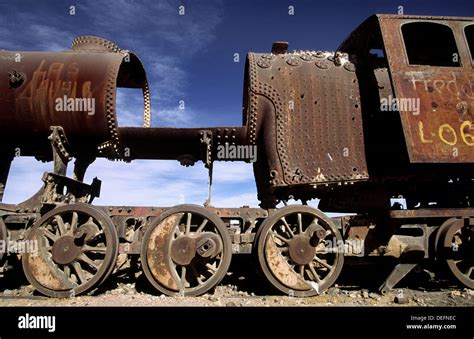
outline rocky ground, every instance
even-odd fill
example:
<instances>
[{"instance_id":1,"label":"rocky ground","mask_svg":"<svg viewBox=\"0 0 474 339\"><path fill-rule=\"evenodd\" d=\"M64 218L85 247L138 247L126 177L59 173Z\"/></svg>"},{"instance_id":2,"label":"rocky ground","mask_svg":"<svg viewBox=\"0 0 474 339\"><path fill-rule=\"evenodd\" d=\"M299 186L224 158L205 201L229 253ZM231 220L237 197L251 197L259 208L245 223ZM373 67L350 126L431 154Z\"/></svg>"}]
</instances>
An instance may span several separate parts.
<instances>
[{"instance_id":1,"label":"rocky ground","mask_svg":"<svg viewBox=\"0 0 474 339\"><path fill-rule=\"evenodd\" d=\"M229 273L220 285L211 293L198 297L168 297L160 294L153 289L141 274L136 279L132 279L128 276L113 276L109 278L107 283L88 295L67 299L46 298L34 291L33 287L16 277L14 282L3 283L0 287L0 307L7 306L173 306L269 307L274 306L474 306L474 290L459 287L449 280L433 280L431 275L421 272L413 274L400 283L396 289L386 295L382 295L377 292L377 287L380 282L373 270L368 272L358 268L346 271L335 285L318 296L307 298L297 298L286 296L282 296L268 288L263 278L248 273L244 275ZM244 278L249 276L253 278Z\"/></svg>"},{"instance_id":2,"label":"rocky ground","mask_svg":"<svg viewBox=\"0 0 474 339\"><path fill-rule=\"evenodd\" d=\"M113 306L117 307L132 306L215 306L238 307L256 306L260 307L281 306L474 306L474 290L467 290L418 291L406 288L398 289L394 292L384 296L365 290L355 290L340 286L334 286L319 296L307 298L293 298L286 296L261 296L241 291L234 285L226 285L218 286L213 293L198 297L169 297L162 295L153 295L143 292L138 292L134 283L120 283L116 288L97 295L91 295L81 296L69 299L53 299L35 295L31 286L27 286L14 290L5 290L0 297L0 307L9 306ZM406 299L397 298L402 291Z\"/></svg>"}]
</instances>

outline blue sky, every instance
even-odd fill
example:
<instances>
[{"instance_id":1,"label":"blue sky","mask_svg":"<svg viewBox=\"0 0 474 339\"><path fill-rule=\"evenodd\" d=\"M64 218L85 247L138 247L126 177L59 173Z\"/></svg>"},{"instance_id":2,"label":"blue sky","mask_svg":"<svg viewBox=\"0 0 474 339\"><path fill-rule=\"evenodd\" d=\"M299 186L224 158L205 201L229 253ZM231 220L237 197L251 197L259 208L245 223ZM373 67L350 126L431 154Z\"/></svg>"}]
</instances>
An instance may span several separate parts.
<instances>
[{"instance_id":1,"label":"blue sky","mask_svg":"<svg viewBox=\"0 0 474 339\"><path fill-rule=\"evenodd\" d=\"M399 1L362 0L332 1L275 0L255 1L200 1L196 0L176 1L0 1L0 49L15 50L63 50L68 48L73 38L80 35L98 35L113 41L122 48L134 51L143 61L150 83L152 98L153 126L190 127L240 125L243 75L245 56L248 51L268 52L273 41L289 41L291 50L334 50L345 37L368 16L377 13L396 13L399 5L403 6L405 14L465 16L474 16L474 1L431 1L421 0ZM185 202L203 204L207 193L207 174L200 162L192 168L181 167L177 161L135 161L130 164L118 163L100 159L91 166L85 181L97 176L103 181L101 196L96 204L119 204L169 206ZM223 162L215 164L213 195L213 204L217 206L258 206L251 164ZM42 164L31 158L17 158L13 163L4 201L13 203L22 201L38 189L42 172L51 170L52 164ZM119 125L124 126L140 126L142 117L142 100L140 91L121 90L117 99ZM178 16L178 8L183 4L185 8L185 16ZM75 16L71 16L68 9L73 4L76 8ZM185 101L185 110L178 110L179 100ZM288 15L288 6L294 6L294 15ZM241 62L234 62L234 53L239 53Z\"/></svg>"}]
</instances>

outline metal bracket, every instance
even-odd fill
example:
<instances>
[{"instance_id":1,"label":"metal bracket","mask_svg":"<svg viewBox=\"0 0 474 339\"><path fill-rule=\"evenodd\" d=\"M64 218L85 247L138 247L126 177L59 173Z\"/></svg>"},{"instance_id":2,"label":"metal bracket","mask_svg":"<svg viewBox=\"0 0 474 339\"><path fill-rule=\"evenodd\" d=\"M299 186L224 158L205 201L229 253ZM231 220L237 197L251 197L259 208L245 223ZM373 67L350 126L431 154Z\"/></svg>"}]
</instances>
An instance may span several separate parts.
<instances>
[{"instance_id":1,"label":"metal bracket","mask_svg":"<svg viewBox=\"0 0 474 339\"><path fill-rule=\"evenodd\" d=\"M42 180L45 183L41 198L41 203L53 204L58 203L92 203L93 199L100 196L101 184L101 180L94 178L90 185L62 175L54 173L50 173L44 172Z\"/></svg>"},{"instance_id":2,"label":"metal bracket","mask_svg":"<svg viewBox=\"0 0 474 339\"><path fill-rule=\"evenodd\" d=\"M385 295L386 294L393 289L396 284L400 281L419 264L415 263L400 263L395 266L395 267L389 276L385 281L380 287L379 289L380 293L384 294Z\"/></svg>"},{"instance_id":3,"label":"metal bracket","mask_svg":"<svg viewBox=\"0 0 474 339\"><path fill-rule=\"evenodd\" d=\"M74 180L83 181L85 174L86 171L90 164L91 164L95 161L95 157L94 156L91 156L87 157L77 157L75 163L74 162L73 178Z\"/></svg>"},{"instance_id":4,"label":"metal bracket","mask_svg":"<svg viewBox=\"0 0 474 339\"><path fill-rule=\"evenodd\" d=\"M48 139L50 140L52 148L54 165L54 173L56 174L66 176L68 162L72 159L68 151L70 147L64 132L63 128L60 126L51 126L50 128L52 132Z\"/></svg>"},{"instance_id":5,"label":"metal bracket","mask_svg":"<svg viewBox=\"0 0 474 339\"><path fill-rule=\"evenodd\" d=\"M208 170L208 197L204 203L204 207L208 207L211 206L211 198L212 176L213 172L212 149L212 131L204 130L200 132L201 136L202 156L203 161L205 166Z\"/></svg>"},{"instance_id":6,"label":"metal bracket","mask_svg":"<svg viewBox=\"0 0 474 339\"><path fill-rule=\"evenodd\" d=\"M419 264L423 260L424 256L424 250L421 246L413 245L407 247L402 254L400 258L400 263L397 264L383 284L379 288L380 293L386 294L399 282Z\"/></svg>"}]
</instances>

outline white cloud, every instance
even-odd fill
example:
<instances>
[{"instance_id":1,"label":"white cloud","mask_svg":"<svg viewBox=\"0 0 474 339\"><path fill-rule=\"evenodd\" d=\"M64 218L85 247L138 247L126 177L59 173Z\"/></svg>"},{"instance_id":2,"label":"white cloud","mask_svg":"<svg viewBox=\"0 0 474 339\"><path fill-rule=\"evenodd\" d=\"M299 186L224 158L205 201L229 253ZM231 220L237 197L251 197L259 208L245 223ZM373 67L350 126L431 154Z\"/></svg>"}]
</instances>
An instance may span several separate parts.
<instances>
[{"instance_id":1,"label":"white cloud","mask_svg":"<svg viewBox=\"0 0 474 339\"><path fill-rule=\"evenodd\" d=\"M152 62L149 68L148 72L155 75L154 90L154 94L152 98L168 105L175 103L184 96L185 90L184 90L187 77L185 71L178 64L176 58L171 57L161 57L157 60Z\"/></svg>"},{"instance_id":2,"label":"white cloud","mask_svg":"<svg viewBox=\"0 0 474 339\"><path fill-rule=\"evenodd\" d=\"M3 202L10 203L18 203L25 200L34 194L42 187L43 183L41 180L43 173L52 171L52 163L42 163L30 157L15 158L12 164L5 191Z\"/></svg>"},{"instance_id":3,"label":"white cloud","mask_svg":"<svg viewBox=\"0 0 474 339\"><path fill-rule=\"evenodd\" d=\"M222 1L194 1L185 5L185 15L178 15L179 8L182 4L171 0L153 1L108 0L99 2L91 1L81 2L78 6L83 14L90 17L95 26L111 36L116 35L118 23L122 27L121 34L121 39L135 46L139 46L144 41L154 43L153 50L168 48L173 48L173 53L179 52L180 56L185 56L189 57L215 38L214 31L222 19Z\"/></svg>"},{"instance_id":4,"label":"white cloud","mask_svg":"<svg viewBox=\"0 0 474 339\"><path fill-rule=\"evenodd\" d=\"M183 167L176 161L163 161L137 160L130 163L114 162L103 159L99 159L90 166L85 179L85 183L90 183L93 177L97 177L102 180L101 196L95 200L94 204L103 205L171 206L183 203L203 204L207 197L207 171L201 162L197 163L192 167ZM251 169L246 164L238 163L215 163L212 204L216 206L235 207L245 205L258 206L256 197ZM14 159L5 193L4 202L11 203L19 203L34 194L42 185L41 177L44 172L52 170L52 163L41 163L30 157ZM73 169L71 165L68 174Z\"/></svg>"},{"instance_id":5,"label":"white cloud","mask_svg":"<svg viewBox=\"0 0 474 339\"><path fill-rule=\"evenodd\" d=\"M214 165L213 180L215 184L233 183L254 182L253 168L252 164L241 162L215 162Z\"/></svg>"},{"instance_id":6,"label":"white cloud","mask_svg":"<svg viewBox=\"0 0 474 339\"><path fill-rule=\"evenodd\" d=\"M190 127L206 125L202 114L185 101L185 110L179 110L179 100L186 98L188 76L186 70L187 62L208 45L215 37L215 32L222 19L222 1L193 1L186 4L186 15L178 17L178 3L174 1L145 2L141 1L82 1L76 5L76 17L68 16L69 3L61 2L46 5L36 4L15 8L10 6L8 12L0 10L0 20L5 23L16 23L0 27L0 49L50 51L67 50L74 36L86 34L103 36L117 43L120 47L136 51L143 62L149 78L152 100L153 126ZM85 181L90 182L95 175L102 180L102 196L94 203L101 204L172 206L183 202L202 204L207 197L207 171L201 162L190 168L183 167L176 161L154 161L136 160L129 164L98 159L89 169ZM257 205L251 164L223 162L214 164L213 204L220 206ZM52 171L52 163L41 163L31 158L16 158L13 164L4 198L4 202L17 203L23 201L37 191L42 186L41 177L44 171ZM141 126L143 121L143 98L140 90L119 90L117 94L117 113L120 126Z\"/></svg>"},{"instance_id":7,"label":"white cloud","mask_svg":"<svg viewBox=\"0 0 474 339\"><path fill-rule=\"evenodd\" d=\"M177 106L177 107L169 109L161 109L158 113L154 115L153 120L157 125L171 127L198 127L194 125L194 118L196 114L193 110L189 108L181 109Z\"/></svg>"},{"instance_id":8,"label":"white cloud","mask_svg":"<svg viewBox=\"0 0 474 339\"><path fill-rule=\"evenodd\" d=\"M143 94L141 89L130 89L118 88L116 94L116 111L118 122L119 127L139 127L143 126L143 108L144 110Z\"/></svg>"},{"instance_id":9,"label":"white cloud","mask_svg":"<svg viewBox=\"0 0 474 339\"><path fill-rule=\"evenodd\" d=\"M99 2L86 0L76 4L76 16L69 15L70 3L63 1L47 4L32 4L28 6L8 6L0 4L0 21L6 23L16 23L0 26L0 49L50 51L61 51L67 49L75 36L87 34L98 35L117 43L120 47L135 51L143 61L148 74L152 99L152 110L155 116L159 116L159 111L163 110L163 122L174 121L175 114L171 113L182 99L186 96L187 84L186 64L195 54L204 49L215 37L214 33L223 17L221 0L205 1L196 0L186 5L186 14L182 16L178 15L178 7L181 3L169 0L163 0L154 2L146 1L108 0ZM129 107L121 116L121 125L140 126L142 107ZM191 114L179 115L178 120L189 125ZM171 119L166 118L172 115Z\"/></svg>"},{"instance_id":10,"label":"white cloud","mask_svg":"<svg viewBox=\"0 0 474 339\"><path fill-rule=\"evenodd\" d=\"M29 28L34 34L38 48L42 51L60 51L68 49L70 44L74 38L73 34L65 30L60 27L54 27L49 25L41 24L31 24Z\"/></svg>"},{"instance_id":11,"label":"white cloud","mask_svg":"<svg viewBox=\"0 0 474 339\"><path fill-rule=\"evenodd\" d=\"M211 202L213 206L218 207L229 207L236 208L245 206L254 207L258 207L259 202L255 193L253 192L245 193L234 195L232 191L228 191L226 195L213 195Z\"/></svg>"}]
</instances>

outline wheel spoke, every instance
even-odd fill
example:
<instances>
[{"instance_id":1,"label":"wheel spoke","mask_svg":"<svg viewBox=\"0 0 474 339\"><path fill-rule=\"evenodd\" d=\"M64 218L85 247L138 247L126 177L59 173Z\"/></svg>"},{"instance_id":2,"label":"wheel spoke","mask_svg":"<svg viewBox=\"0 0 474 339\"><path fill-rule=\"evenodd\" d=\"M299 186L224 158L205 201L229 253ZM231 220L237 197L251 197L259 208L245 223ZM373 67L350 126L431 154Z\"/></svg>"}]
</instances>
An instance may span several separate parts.
<instances>
[{"instance_id":1,"label":"wheel spoke","mask_svg":"<svg viewBox=\"0 0 474 339\"><path fill-rule=\"evenodd\" d=\"M190 233L191 223L192 215L191 213L187 213L186 222L186 226L185 233L186 235Z\"/></svg>"},{"instance_id":2,"label":"wheel spoke","mask_svg":"<svg viewBox=\"0 0 474 339\"><path fill-rule=\"evenodd\" d=\"M226 225L216 213L203 207L182 205L168 210L159 217L154 224L147 228L142 241L142 248L141 261L145 275L154 287L166 295L176 295L177 290L184 291L186 295L194 296L203 294L216 285L223 279L229 267L232 253L232 242ZM213 248L206 248L211 241L220 251L211 257L209 252L205 253L201 256L193 253L197 250L185 246L196 246L191 243L201 244L203 250L210 251ZM163 255L162 250L159 246L154 245L159 243L164 245L171 244L171 250ZM181 233L176 237L176 227L177 223ZM157 266L164 267L162 271L152 269ZM168 261L175 263L175 267L169 267ZM168 276L173 276L174 280L167 279Z\"/></svg>"},{"instance_id":3,"label":"wheel spoke","mask_svg":"<svg viewBox=\"0 0 474 339\"><path fill-rule=\"evenodd\" d=\"M314 260L325 267L329 269L333 268L332 267L321 259L316 256L312 259Z\"/></svg>"},{"instance_id":4,"label":"wheel spoke","mask_svg":"<svg viewBox=\"0 0 474 339\"><path fill-rule=\"evenodd\" d=\"M288 244L289 240L290 239L285 238L282 236L278 234L274 231L272 231L272 235L278 239L279 239L285 243L286 244Z\"/></svg>"},{"instance_id":5,"label":"wheel spoke","mask_svg":"<svg viewBox=\"0 0 474 339\"><path fill-rule=\"evenodd\" d=\"M82 251L85 252L91 252L104 253L104 255L107 251L107 248L105 247L93 247L88 245L84 245L82 248Z\"/></svg>"},{"instance_id":6,"label":"wheel spoke","mask_svg":"<svg viewBox=\"0 0 474 339\"><path fill-rule=\"evenodd\" d=\"M70 224L71 228L71 232L73 232L77 229L78 219L78 213L75 211L73 211L71 225Z\"/></svg>"},{"instance_id":7,"label":"wheel spoke","mask_svg":"<svg viewBox=\"0 0 474 339\"><path fill-rule=\"evenodd\" d=\"M43 235L50 239L50 240L55 241L59 238L59 237L48 230L47 229L43 229L42 231Z\"/></svg>"},{"instance_id":8,"label":"wheel spoke","mask_svg":"<svg viewBox=\"0 0 474 339\"><path fill-rule=\"evenodd\" d=\"M206 268L208 268L213 274L217 272L217 268L213 266L209 263L206 263Z\"/></svg>"},{"instance_id":9,"label":"wheel spoke","mask_svg":"<svg viewBox=\"0 0 474 339\"><path fill-rule=\"evenodd\" d=\"M302 234L303 232L302 220L302 216L301 213L299 213L297 214L297 218L298 226L299 234Z\"/></svg>"},{"instance_id":10,"label":"wheel spoke","mask_svg":"<svg viewBox=\"0 0 474 339\"><path fill-rule=\"evenodd\" d=\"M288 232L290 233L291 237L294 237L294 234L287 222L285 217L284 216L279 219L283 222L283 223Z\"/></svg>"},{"instance_id":11,"label":"wheel spoke","mask_svg":"<svg viewBox=\"0 0 474 339\"><path fill-rule=\"evenodd\" d=\"M316 249L316 254L327 254L331 252L325 247L321 249Z\"/></svg>"},{"instance_id":12,"label":"wheel spoke","mask_svg":"<svg viewBox=\"0 0 474 339\"><path fill-rule=\"evenodd\" d=\"M299 268L299 273L302 279L304 280L304 265L300 265Z\"/></svg>"},{"instance_id":13,"label":"wheel spoke","mask_svg":"<svg viewBox=\"0 0 474 339\"><path fill-rule=\"evenodd\" d=\"M309 263L308 265L311 273L312 273L313 276L317 283L320 284L321 282L321 281L312 263Z\"/></svg>"},{"instance_id":14,"label":"wheel spoke","mask_svg":"<svg viewBox=\"0 0 474 339\"><path fill-rule=\"evenodd\" d=\"M474 269L474 268L472 265L468 270L466 274L464 274L468 277L469 277L471 276Z\"/></svg>"},{"instance_id":15,"label":"wheel spoke","mask_svg":"<svg viewBox=\"0 0 474 339\"><path fill-rule=\"evenodd\" d=\"M94 221L90 222L89 221L81 226L82 229L82 227L86 227L88 226L91 230L95 231L95 233L91 235L89 233L88 235L90 239L91 240L96 238L104 233L99 224L98 226Z\"/></svg>"},{"instance_id":16,"label":"wheel spoke","mask_svg":"<svg viewBox=\"0 0 474 339\"><path fill-rule=\"evenodd\" d=\"M276 288L284 293L294 290L294 296L313 296L319 294L333 284L341 272L344 260L344 256L338 252L332 253L331 248L325 239L334 238L335 241L342 241L342 236L333 220L316 209L308 206L287 205L268 216L262 225L257 242L257 251L260 267L267 280Z\"/></svg>"},{"instance_id":17,"label":"wheel spoke","mask_svg":"<svg viewBox=\"0 0 474 339\"><path fill-rule=\"evenodd\" d=\"M76 261L77 262L73 262L72 265L76 273L76 275L78 279L79 284L82 284L87 281L83 275L82 269L79 263Z\"/></svg>"},{"instance_id":18,"label":"wheel spoke","mask_svg":"<svg viewBox=\"0 0 474 339\"><path fill-rule=\"evenodd\" d=\"M87 264L93 268L97 271L98 271L100 266L98 265L91 259L84 254L82 254L77 257L78 260L82 261Z\"/></svg>"},{"instance_id":19,"label":"wheel spoke","mask_svg":"<svg viewBox=\"0 0 474 339\"><path fill-rule=\"evenodd\" d=\"M38 241L39 255L30 254L22 256L22 262L28 281L42 294L52 297L68 297L83 294L92 290L112 273L117 259L118 249L118 241L117 232L110 217L94 206L87 204L76 204L72 203L57 207L43 214L33 225L27 239ZM51 275L46 276L42 265L46 265L51 270Z\"/></svg>"},{"instance_id":20,"label":"wheel spoke","mask_svg":"<svg viewBox=\"0 0 474 339\"><path fill-rule=\"evenodd\" d=\"M54 217L56 221L58 226L59 232L61 236L66 234L67 232L64 222L61 216L59 215L55 215L55 217Z\"/></svg>"},{"instance_id":21,"label":"wheel spoke","mask_svg":"<svg viewBox=\"0 0 474 339\"><path fill-rule=\"evenodd\" d=\"M186 287L186 282L187 284L186 277L186 266L182 266L181 269L181 283L184 288Z\"/></svg>"},{"instance_id":22,"label":"wheel spoke","mask_svg":"<svg viewBox=\"0 0 474 339\"><path fill-rule=\"evenodd\" d=\"M204 219L200 226L198 228L196 232L197 233L203 232L202 231L207 224L208 223L208 219Z\"/></svg>"}]
</instances>

